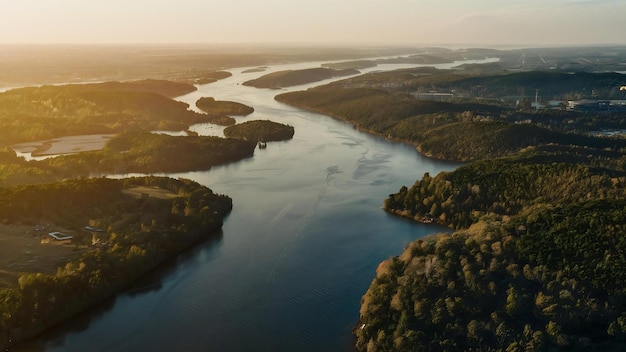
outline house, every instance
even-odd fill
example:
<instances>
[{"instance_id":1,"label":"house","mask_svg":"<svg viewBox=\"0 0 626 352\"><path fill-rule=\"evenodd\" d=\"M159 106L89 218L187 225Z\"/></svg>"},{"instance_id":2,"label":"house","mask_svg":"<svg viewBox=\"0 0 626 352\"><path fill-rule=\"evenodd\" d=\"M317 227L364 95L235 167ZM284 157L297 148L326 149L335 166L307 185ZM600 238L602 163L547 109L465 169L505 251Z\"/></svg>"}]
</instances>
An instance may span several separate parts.
<instances>
[{"instance_id":1,"label":"house","mask_svg":"<svg viewBox=\"0 0 626 352\"><path fill-rule=\"evenodd\" d=\"M69 240L73 238L73 236L67 235L65 235L60 232L51 232L47 234L49 235L49 236L58 241L60 241Z\"/></svg>"}]
</instances>

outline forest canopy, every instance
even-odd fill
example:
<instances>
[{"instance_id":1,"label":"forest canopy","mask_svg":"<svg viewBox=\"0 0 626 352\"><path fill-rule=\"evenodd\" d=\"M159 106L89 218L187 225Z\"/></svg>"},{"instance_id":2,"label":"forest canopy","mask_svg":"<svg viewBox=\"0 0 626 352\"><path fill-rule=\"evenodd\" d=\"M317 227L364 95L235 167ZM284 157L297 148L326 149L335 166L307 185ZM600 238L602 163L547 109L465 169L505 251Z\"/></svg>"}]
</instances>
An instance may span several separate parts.
<instances>
[{"instance_id":1,"label":"forest canopy","mask_svg":"<svg viewBox=\"0 0 626 352\"><path fill-rule=\"evenodd\" d=\"M241 116L245 116L250 114L254 112L254 108L240 103L228 101L217 101L211 97L202 97L196 101L196 106L203 111L212 114L218 115Z\"/></svg>"},{"instance_id":2,"label":"forest canopy","mask_svg":"<svg viewBox=\"0 0 626 352\"><path fill-rule=\"evenodd\" d=\"M232 126L227 127L224 131L225 136L232 138L238 138L254 142L255 141L279 141L291 139L293 136L295 131L293 126L291 126L267 120L255 120L253 121L248 121Z\"/></svg>"},{"instance_id":3,"label":"forest canopy","mask_svg":"<svg viewBox=\"0 0 626 352\"><path fill-rule=\"evenodd\" d=\"M367 80L383 83L385 79L364 76L325 87L281 96L277 99L332 115L353 122L357 127L416 144L421 153L441 159L471 161L455 170L432 176L426 173L410 187L404 186L385 200L383 207L388 212L424 223L438 223L455 229L455 233L435 235L410 243L403 253L380 264L376 276L362 300L359 324L355 330L359 351L408 351L421 350L476 351L569 350L590 351L621 350L625 348L626 324L626 298L623 254L626 233L623 227L626 207L626 147L624 138L594 137L586 132L611 127L624 128L624 115L620 113L586 114L560 109L535 111L500 103L485 106L475 100L438 102L415 99L402 91L418 85L460 87L464 79L474 85L484 82L492 89L504 92L514 84L553 84L555 91L566 86L577 89L577 83L599 87L614 84L615 75L589 74L571 75L560 86L558 73L526 73L462 79L459 74L438 76L423 70L423 76L411 77L408 71L391 73L389 77L406 85L388 84L393 89L354 88L357 82ZM334 97L342 94L352 99L343 102Z\"/></svg>"}]
</instances>

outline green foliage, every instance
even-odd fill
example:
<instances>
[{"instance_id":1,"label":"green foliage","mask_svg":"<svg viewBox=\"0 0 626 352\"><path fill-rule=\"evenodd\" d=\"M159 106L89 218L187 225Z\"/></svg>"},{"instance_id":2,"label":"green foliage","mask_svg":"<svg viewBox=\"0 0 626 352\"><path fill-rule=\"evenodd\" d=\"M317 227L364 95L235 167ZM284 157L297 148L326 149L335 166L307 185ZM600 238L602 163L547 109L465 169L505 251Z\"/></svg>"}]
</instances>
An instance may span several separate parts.
<instances>
[{"instance_id":1,"label":"green foliage","mask_svg":"<svg viewBox=\"0 0 626 352\"><path fill-rule=\"evenodd\" d=\"M464 228L479 220L481 216L492 214L503 216L515 215L524 209L540 204L562 204L607 198L614 199L623 197L626 185L626 174L622 169L618 170L621 158L619 153L572 147L554 147L538 148L531 148L517 156L473 163L459 168L453 172L441 173L434 178L427 174L410 188L405 187L385 201L384 208L388 211L418 220L428 217L456 228Z\"/></svg>"},{"instance_id":2,"label":"green foliage","mask_svg":"<svg viewBox=\"0 0 626 352\"><path fill-rule=\"evenodd\" d=\"M451 235L438 235L411 243L401 256L382 263L362 302L360 329L355 329L358 350L377 351L448 350L469 351L566 350L593 351L625 349L626 296L623 252L626 248L626 232L622 225L626 222L626 162L624 139L594 137L570 132L605 128L623 128L623 116L618 114L597 116L560 111L534 113L502 110L500 114L479 114L469 108L466 112L434 111L413 116L396 114L383 120L392 125L384 135L416 143L421 152L443 159L480 160L433 177L427 173L411 187L403 187L384 201L384 210L419 221L446 224L458 230ZM520 84L529 84L532 79L544 80L547 75L530 73L509 77L497 76L507 85L514 84L507 79L520 78ZM431 76L429 84L458 84L459 77ZM601 76L575 75L575 79L611 79L612 75ZM306 91L304 101L313 95ZM413 80L426 84L421 77Z\"/></svg>"},{"instance_id":3,"label":"green foliage","mask_svg":"<svg viewBox=\"0 0 626 352\"><path fill-rule=\"evenodd\" d=\"M267 120L254 120L227 127L224 131L224 135L231 138L238 138L250 141L278 141L291 139L294 134L294 130L293 126L286 125Z\"/></svg>"},{"instance_id":4,"label":"green foliage","mask_svg":"<svg viewBox=\"0 0 626 352\"><path fill-rule=\"evenodd\" d=\"M581 72L572 73L568 72L532 71L526 72L507 73L467 78L463 77L448 83L451 88L458 90L469 90L479 85L482 89L482 93L491 96L503 96L507 95L520 96L522 89L529 95L533 96L538 89L542 96L546 96L550 99L577 98L569 95L578 93L580 97L591 97L594 91L607 91L603 98L608 100L611 89L618 89L623 83L623 75L612 72L599 73Z\"/></svg>"},{"instance_id":5,"label":"green foliage","mask_svg":"<svg viewBox=\"0 0 626 352\"><path fill-rule=\"evenodd\" d=\"M616 350L625 348L623 334L625 301L623 259L626 234L623 227L626 200L604 200L560 207L540 207L514 217L508 223L487 219L451 235L439 235L412 242L401 256L390 259L380 265L375 278L362 300L361 323L365 327L356 330L358 350L385 351L444 350L475 351L504 351L513 348L529 350Z\"/></svg>"},{"instance_id":6,"label":"green foliage","mask_svg":"<svg viewBox=\"0 0 626 352\"><path fill-rule=\"evenodd\" d=\"M110 82L91 84L85 84L74 87L80 90L88 90L92 88L99 90L130 91L135 91L155 93L171 98L183 95L197 90L197 88L190 84L175 82L165 80L146 79L142 80L138 80L125 82Z\"/></svg>"},{"instance_id":7,"label":"green foliage","mask_svg":"<svg viewBox=\"0 0 626 352\"><path fill-rule=\"evenodd\" d=\"M235 102L225 101L217 101L211 97L202 97L196 102L196 106L200 109L208 113L218 115L234 115L243 116L251 114L254 110L253 108L243 104Z\"/></svg>"}]
</instances>

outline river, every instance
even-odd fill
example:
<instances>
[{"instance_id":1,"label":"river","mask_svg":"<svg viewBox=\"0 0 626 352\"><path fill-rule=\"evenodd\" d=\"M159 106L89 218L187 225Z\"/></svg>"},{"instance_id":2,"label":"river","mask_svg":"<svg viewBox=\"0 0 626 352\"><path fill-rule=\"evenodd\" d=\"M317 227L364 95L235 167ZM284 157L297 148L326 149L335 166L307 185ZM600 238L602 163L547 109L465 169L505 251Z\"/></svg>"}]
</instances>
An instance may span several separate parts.
<instances>
[{"instance_id":1,"label":"river","mask_svg":"<svg viewBox=\"0 0 626 352\"><path fill-rule=\"evenodd\" d=\"M384 198L404 185L409 186L426 172L433 174L458 166L421 157L413 147L359 132L344 122L275 102L273 97L284 90L261 90L241 85L243 81L257 77L265 73L242 73L243 69L232 70L234 76L212 84L200 86L199 90L179 99L192 104L200 95L239 102L255 107L255 113L237 120L269 119L294 126L295 134L293 140L268 143L266 149L256 150L253 158L203 171L167 175L192 179L233 198L234 207L224 224L222 231L162 266L128 291L120 294L96 308L30 342L17 347L17 351L354 351L351 330L358 321L360 300L374 276L377 265L383 260L400 253L409 242L434 232L445 230L432 225L419 224L386 214L380 209ZM199 125L192 128L202 134L221 134L221 128L209 125ZM274 67L267 71L311 67L317 66L310 63ZM402 67L389 65L372 69L377 70ZM304 89L309 86L295 87L289 90Z\"/></svg>"}]
</instances>

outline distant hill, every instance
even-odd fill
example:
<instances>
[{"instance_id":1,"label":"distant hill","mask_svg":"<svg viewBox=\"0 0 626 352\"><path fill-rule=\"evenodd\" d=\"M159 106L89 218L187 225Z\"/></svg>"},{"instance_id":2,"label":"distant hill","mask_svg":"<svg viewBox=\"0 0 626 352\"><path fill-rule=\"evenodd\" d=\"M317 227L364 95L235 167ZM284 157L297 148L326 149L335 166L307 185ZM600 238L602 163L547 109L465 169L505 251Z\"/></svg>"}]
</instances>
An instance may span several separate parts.
<instances>
[{"instance_id":1,"label":"distant hill","mask_svg":"<svg viewBox=\"0 0 626 352\"><path fill-rule=\"evenodd\" d=\"M326 68L314 68L310 69L296 70L281 71L265 75L259 78L247 81L242 84L259 88L270 88L275 89L311 83L335 77L354 75L359 73L359 71L352 69L348 69L338 70Z\"/></svg>"},{"instance_id":2,"label":"distant hill","mask_svg":"<svg viewBox=\"0 0 626 352\"><path fill-rule=\"evenodd\" d=\"M277 95L276 100L351 122L357 128L389 138L403 141L416 145L422 154L440 159L460 161L464 162L511 155L528 146L552 143L564 145L583 145L608 148L621 146L624 142L586 136L591 131L610 128L621 129L624 124L624 116L620 113L597 115L565 110L560 104L556 109L532 110L528 98L518 104L506 100L526 91L575 96L585 96L593 93L608 96L626 96L626 92L619 90L619 83L623 75L612 73L584 73L570 74L555 72L490 73L481 75L425 67L361 75L305 90ZM447 102L420 97L419 92L449 92Z\"/></svg>"},{"instance_id":3,"label":"distant hill","mask_svg":"<svg viewBox=\"0 0 626 352\"><path fill-rule=\"evenodd\" d=\"M197 88L191 84L174 82L163 80L146 79L144 80L140 80L124 82L109 82L97 84L81 84L75 88L86 90L93 89L101 90L104 89L123 91L135 91L148 92L160 94L166 97L171 98L183 95L197 90Z\"/></svg>"}]
</instances>

